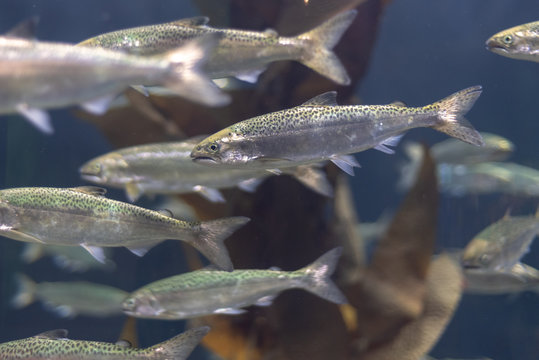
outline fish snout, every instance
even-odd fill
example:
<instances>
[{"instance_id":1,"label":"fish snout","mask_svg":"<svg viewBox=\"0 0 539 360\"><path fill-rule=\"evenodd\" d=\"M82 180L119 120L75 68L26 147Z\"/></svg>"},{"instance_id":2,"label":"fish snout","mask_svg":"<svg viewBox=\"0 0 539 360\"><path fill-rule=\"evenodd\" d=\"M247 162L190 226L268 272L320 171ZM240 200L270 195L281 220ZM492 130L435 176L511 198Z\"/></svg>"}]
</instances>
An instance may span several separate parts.
<instances>
[{"instance_id":1,"label":"fish snout","mask_svg":"<svg viewBox=\"0 0 539 360\"><path fill-rule=\"evenodd\" d=\"M103 174L103 165L99 163L95 162L90 162L85 164L78 169L82 179L92 182L100 182L105 181Z\"/></svg>"}]
</instances>

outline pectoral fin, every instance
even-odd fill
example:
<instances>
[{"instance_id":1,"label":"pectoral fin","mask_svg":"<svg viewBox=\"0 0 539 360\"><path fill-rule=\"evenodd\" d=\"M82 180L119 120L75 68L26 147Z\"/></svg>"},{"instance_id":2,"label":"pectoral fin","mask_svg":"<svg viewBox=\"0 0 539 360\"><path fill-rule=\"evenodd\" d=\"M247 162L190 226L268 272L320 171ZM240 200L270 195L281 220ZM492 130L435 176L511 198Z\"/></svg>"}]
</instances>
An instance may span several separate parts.
<instances>
[{"instance_id":1,"label":"pectoral fin","mask_svg":"<svg viewBox=\"0 0 539 360\"><path fill-rule=\"evenodd\" d=\"M250 83L254 83L253 84L257 82L260 75L262 73L267 69L265 68L260 68L262 69L258 69L252 70L238 74L235 75L236 78L242 81Z\"/></svg>"},{"instance_id":2,"label":"pectoral fin","mask_svg":"<svg viewBox=\"0 0 539 360\"><path fill-rule=\"evenodd\" d=\"M214 311L215 314L219 314L236 315L246 313L246 310L242 309L232 308L222 308Z\"/></svg>"},{"instance_id":3,"label":"pectoral fin","mask_svg":"<svg viewBox=\"0 0 539 360\"><path fill-rule=\"evenodd\" d=\"M106 258L103 249L99 247L86 245L87 244L81 244L82 247L86 250L99 262L105 264L106 262Z\"/></svg>"},{"instance_id":4,"label":"pectoral fin","mask_svg":"<svg viewBox=\"0 0 539 360\"><path fill-rule=\"evenodd\" d=\"M5 234L6 237L20 241L33 243L46 244L42 240L30 234L28 234L20 230L18 230L14 228L0 228L0 234Z\"/></svg>"},{"instance_id":5,"label":"pectoral fin","mask_svg":"<svg viewBox=\"0 0 539 360\"><path fill-rule=\"evenodd\" d=\"M275 298L277 296L273 295L268 295L257 300L255 304L253 305L264 307L270 306Z\"/></svg>"},{"instance_id":6,"label":"pectoral fin","mask_svg":"<svg viewBox=\"0 0 539 360\"><path fill-rule=\"evenodd\" d=\"M49 116L47 112L39 109L34 108L30 108L27 104L19 104L16 108L18 113L25 117L29 122L41 131L46 134L51 134L54 132Z\"/></svg>"},{"instance_id":7,"label":"pectoral fin","mask_svg":"<svg viewBox=\"0 0 539 360\"><path fill-rule=\"evenodd\" d=\"M243 182L238 183L237 187L242 190L250 193L254 193L255 192L257 188L265 178L266 177L260 177L258 178L254 178L242 181Z\"/></svg>"}]
</instances>

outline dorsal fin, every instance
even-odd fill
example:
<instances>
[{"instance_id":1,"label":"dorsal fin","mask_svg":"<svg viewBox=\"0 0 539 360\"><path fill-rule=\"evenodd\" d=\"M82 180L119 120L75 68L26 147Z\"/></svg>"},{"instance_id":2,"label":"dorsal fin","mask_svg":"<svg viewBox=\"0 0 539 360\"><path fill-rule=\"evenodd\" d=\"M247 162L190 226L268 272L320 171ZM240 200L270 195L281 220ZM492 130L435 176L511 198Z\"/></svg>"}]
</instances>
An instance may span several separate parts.
<instances>
[{"instance_id":1,"label":"dorsal fin","mask_svg":"<svg viewBox=\"0 0 539 360\"><path fill-rule=\"evenodd\" d=\"M123 339L119 340L115 343L115 344L124 348L131 348L133 347L131 343L127 340Z\"/></svg>"},{"instance_id":2,"label":"dorsal fin","mask_svg":"<svg viewBox=\"0 0 539 360\"><path fill-rule=\"evenodd\" d=\"M268 29L264 30L264 33L269 36L273 37L277 37L279 36L276 30L271 28L266 28Z\"/></svg>"},{"instance_id":3,"label":"dorsal fin","mask_svg":"<svg viewBox=\"0 0 539 360\"><path fill-rule=\"evenodd\" d=\"M403 101L397 100L392 102L388 105L394 106L401 107L407 107L407 106Z\"/></svg>"},{"instance_id":4,"label":"dorsal fin","mask_svg":"<svg viewBox=\"0 0 539 360\"><path fill-rule=\"evenodd\" d=\"M337 92L335 91L331 91L319 95L311 99L300 105L301 106L337 106L336 95L337 97Z\"/></svg>"},{"instance_id":5,"label":"dorsal fin","mask_svg":"<svg viewBox=\"0 0 539 360\"><path fill-rule=\"evenodd\" d=\"M34 336L34 337L38 338L49 339L64 339L68 336L68 331L65 329L54 329L56 330L52 330L44 332Z\"/></svg>"},{"instance_id":6,"label":"dorsal fin","mask_svg":"<svg viewBox=\"0 0 539 360\"><path fill-rule=\"evenodd\" d=\"M95 196L99 196L101 197L105 195L107 191L105 188L103 188L95 186L82 186L78 187L70 188L70 190L86 194Z\"/></svg>"},{"instance_id":7,"label":"dorsal fin","mask_svg":"<svg viewBox=\"0 0 539 360\"><path fill-rule=\"evenodd\" d=\"M505 212L503 217L501 218L504 219L509 219L511 216L511 209L512 211L511 207L508 207Z\"/></svg>"},{"instance_id":8,"label":"dorsal fin","mask_svg":"<svg viewBox=\"0 0 539 360\"><path fill-rule=\"evenodd\" d=\"M8 31L4 36L32 40L36 38L35 35L37 26L39 19L36 15L30 18L20 22Z\"/></svg>"},{"instance_id":9,"label":"dorsal fin","mask_svg":"<svg viewBox=\"0 0 539 360\"><path fill-rule=\"evenodd\" d=\"M186 26L200 26L207 25L209 21L209 18L205 16L196 16L198 17L194 17L182 19L172 22L172 24Z\"/></svg>"},{"instance_id":10,"label":"dorsal fin","mask_svg":"<svg viewBox=\"0 0 539 360\"><path fill-rule=\"evenodd\" d=\"M171 210L167 209L161 209L157 210L160 214L171 218L174 218L174 215Z\"/></svg>"}]
</instances>

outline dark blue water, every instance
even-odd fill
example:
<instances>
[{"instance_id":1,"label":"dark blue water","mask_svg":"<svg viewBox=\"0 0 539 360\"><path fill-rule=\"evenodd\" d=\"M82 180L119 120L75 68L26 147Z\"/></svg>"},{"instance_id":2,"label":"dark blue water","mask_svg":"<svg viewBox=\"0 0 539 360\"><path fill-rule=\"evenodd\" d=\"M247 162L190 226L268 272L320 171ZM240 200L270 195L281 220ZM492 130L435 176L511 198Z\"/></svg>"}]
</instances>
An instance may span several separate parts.
<instances>
[{"instance_id":1,"label":"dark blue water","mask_svg":"<svg viewBox=\"0 0 539 360\"><path fill-rule=\"evenodd\" d=\"M505 58L486 51L483 44L489 36L503 29L539 19L539 3L535 0L497 0L487 1L451 0L394 0L383 17L376 45L367 74L356 91L364 104L380 104L400 100L411 106L427 104L471 85L482 85L485 91L467 117L477 129L504 135L517 145L512 161L539 168L539 114L539 64ZM62 319L34 304L22 310L13 310L8 303L15 289L13 273L23 271L40 281L85 279L132 290L139 284L184 271L181 255L169 244L139 260L122 249L116 252L115 259L121 266L115 277L96 271L80 275L66 274L45 260L27 267L18 260L22 244L6 239L0 239L0 342L26 337L55 328L70 328L70 337L110 341L115 341L123 324L123 317L104 320L88 318ZM43 186L68 187L82 185L77 170L83 161L113 149L95 127L75 117L67 110L50 111L56 133L52 136L43 136L18 116L1 116L0 121L0 187ZM431 354L440 357L488 356L497 359L539 359L539 294L527 293L518 296L465 296L447 330ZM18 22L33 15L39 15L38 39L54 41L75 42L107 31L145 24L164 22L197 15L196 7L189 2L174 0L144 1L38 1L21 0L0 3L0 31L5 31ZM352 180L360 218L374 221L385 208L396 208L402 196L394 190L399 165L405 158L400 152L392 156L371 150L356 156L362 166ZM437 248L463 247L474 234L503 215L511 200L498 196L442 198ZM142 322L141 345L146 346L176 334L183 328L183 322ZM425 128L409 132L404 139L433 143L445 139L444 135ZM539 267L539 248L535 244L524 260L530 265ZM533 212L538 200L519 201L519 211ZM168 268L166 273L157 266L160 262L179 263L176 268ZM111 197L123 200L123 193L111 191Z\"/></svg>"}]
</instances>

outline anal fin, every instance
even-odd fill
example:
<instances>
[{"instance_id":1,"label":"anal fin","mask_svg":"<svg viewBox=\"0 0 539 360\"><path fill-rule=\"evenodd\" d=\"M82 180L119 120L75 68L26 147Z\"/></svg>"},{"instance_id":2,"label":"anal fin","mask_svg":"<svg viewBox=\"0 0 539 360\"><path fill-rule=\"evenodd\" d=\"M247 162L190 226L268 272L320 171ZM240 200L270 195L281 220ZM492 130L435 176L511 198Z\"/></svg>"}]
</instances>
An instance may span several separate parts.
<instances>
[{"instance_id":1,"label":"anal fin","mask_svg":"<svg viewBox=\"0 0 539 360\"><path fill-rule=\"evenodd\" d=\"M348 174L352 176L354 176L354 167L360 167L360 165L352 155L335 155L330 158L332 162L342 170Z\"/></svg>"}]
</instances>

